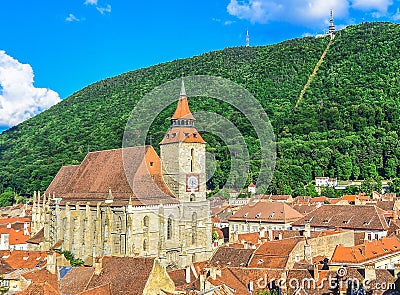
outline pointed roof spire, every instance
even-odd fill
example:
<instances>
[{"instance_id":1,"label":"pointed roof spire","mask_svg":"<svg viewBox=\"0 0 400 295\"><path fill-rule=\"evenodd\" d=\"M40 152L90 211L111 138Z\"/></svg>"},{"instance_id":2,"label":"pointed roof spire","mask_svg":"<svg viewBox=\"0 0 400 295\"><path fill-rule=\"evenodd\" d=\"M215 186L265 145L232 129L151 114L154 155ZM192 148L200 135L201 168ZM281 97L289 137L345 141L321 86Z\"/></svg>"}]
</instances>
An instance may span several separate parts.
<instances>
[{"instance_id":1,"label":"pointed roof spire","mask_svg":"<svg viewBox=\"0 0 400 295\"><path fill-rule=\"evenodd\" d=\"M181 82L181 86L180 97L187 97L185 88L184 79L182 75Z\"/></svg>"},{"instance_id":2,"label":"pointed roof spire","mask_svg":"<svg viewBox=\"0 0 400 295\"><path fill-rule=\"evenodd\" d=\"M184 119L195 120L195 119L191 112L189 108L188 101L185 88L183 75L182 77L181 84L180 98L179 96L179 98L177 108L174 114L171 119L173 120L180 119Z\"/></svg>"}]
</instances>

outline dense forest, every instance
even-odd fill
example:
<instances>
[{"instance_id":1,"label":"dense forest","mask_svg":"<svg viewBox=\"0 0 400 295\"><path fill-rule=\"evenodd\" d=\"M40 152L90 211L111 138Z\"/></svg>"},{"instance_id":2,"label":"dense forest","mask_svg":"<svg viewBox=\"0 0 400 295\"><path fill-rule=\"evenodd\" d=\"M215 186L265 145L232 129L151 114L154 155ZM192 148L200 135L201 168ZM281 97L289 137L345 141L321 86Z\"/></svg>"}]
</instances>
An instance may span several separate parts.
<instances>
[{"instance_id":1,"label":"dense forest","mask_svg":"<svg viewBox=\"0 0 400 295\"><path fill-rule=\"evenodd\" d=\"M155 87L179 77L183 71L187 75L210 75L226 78L244 87L257 98L268 115L275 133L277 144L277 162L273 180L269 188L272 193L306 194L307 185L317 176L337 177L342 180L355 179L392 179L400 176L399 162L400 158L399 132L400 128L400 25L385 23L365 23L355 26L350 26L338 32L316 76L305 93L299 105L295 107L301 91L330 40L329 36L321 38L309 37L291 40L270 46L230 48L130 72L95 83L77 92L48 110L0 134L0 193L10 188L18 194L29 195L35 190L44 190L62 165L80 163L88 151L100 150L120 147L125 126L132 109L141 98ZM251 170L248 182L255 180L260 161L257 139L250 124L233 108L206 98L198 99L194 98L189 101L192 111L208 110L220 114L233 122L244 136L250 152ZM224 144L211 134L204 134L208 147L218 161L214 177L207 183L211 190L224 185L231 162ZM151 128L151 142L156 149L169 126L169 118L175 107L175 103L157 117Z\"/></svg>"}]
</instances>

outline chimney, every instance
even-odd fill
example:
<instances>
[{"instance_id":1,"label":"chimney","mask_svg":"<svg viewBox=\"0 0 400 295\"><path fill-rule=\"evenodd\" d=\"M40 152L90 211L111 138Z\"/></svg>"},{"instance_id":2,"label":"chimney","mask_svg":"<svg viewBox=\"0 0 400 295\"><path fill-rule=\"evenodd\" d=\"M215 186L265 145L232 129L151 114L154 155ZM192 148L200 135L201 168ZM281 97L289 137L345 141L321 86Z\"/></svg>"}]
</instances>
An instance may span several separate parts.
<instances>
[{"instance_id":1,"label":"chimney","mask_svg":"<svg viewBox=\"0 0 400 295\"><path fill-rule=\"evenodd\" d=\"M261 227L260 230L259 234L260 238L265 238L265 234L266 230L265 227Z\"/></svg>"},{"instance_id":2,"label":"chimney","mask_svg":"<svg viewBox=\"0 0 400 295\"><path fill-rule=\"evenodd\" d=\"M365 265L365 278L364 276L365 281L371 281L376 280L376 276L375 265L373 264L369 264Z\"/></svg>"},{"instance_id":3,"label":"chimney","mask_svg":"<svg viewBox=\"0 0 400 295\"><path fill-rule=\"evenodd\" d=\"M272 228L270 225L268 228L268 238L271 242L273 239L273 233Z\"/></svg>"},{"instance_id":4,"label":"chimney","mask_svg":"<svg viewBox=\"0 0 400 295\"><path fill-rule=\"evenodd\" d=\"M252 294L254 290L254 288L253 281L250 281L248 285L248 291Z\"/></svg>"},{"instance_id":5,"label":"chimney","mask_svg":"<svg viewBox=\"0 0 400 295\"><path fill-rule=\"evenodd\" d=\"M102 258L96 258L96 261L94 267L95 267L94 274L96 275L100 275L100 274L102 270L102 259L104 258L100 257Z\"/></svg>"},{"instance_id":6,"label":"chimney","mask_svg":"<svg viewBox=\"0 0 400 295\"><path fill-rule=\"evenodd\" d=\"M189 284L191 280L190 274L191 270L189 265L186 269L185 276L185 280L187 284Z\"/></svg>"},{"instance_id":7,"label":"chimney","mask_svg":"<svg viewBox=\"0 0 400 295\"><path fill-rule=\"evenodd\" d=\"M24 235L29 236L29 223L25 222L24 225Z\"/></svg>"},{"instance_id":8,"label":"chimney","mask_svg":"<svg viewBox=\"0 0 400 295\"><path fill-rule=\"evenodd\" d=\"M52 274L56 274L57 267L56 258L56 253L53 251L49 251L48 253L46 267L47 271L48 271Z\"/></svg>"},{"instance_id":9,"label":"chimney","mask_svg":"<svg viewBox=\"0 0 400 295\"><path fill-rule=\"evenodd\" d=\"M310 223L306 223L305 226L304 236L307 238L310 238L311 236L311 228Z\"/></svg>"},{"instance_id":10,"label":"chimney","mask_svg":"<svg viewBox=\"0 0 400 295\"><path fill-rule=\"evenodd\" d=\"M200 290L200 291L204 291L205 289L206 274L203 270L200 274L199 278Z\"/></svg>"},{"instance_id":11,"label":"chimney","mask_svg":"<svg viewBox=\"0 0 400 295\"><path fill-rule=\"evenodd\" d=\"M318 264L313 264L313 279L316 281L320 280L319 279L319 271Z\"/></svg>"}]
</instances>

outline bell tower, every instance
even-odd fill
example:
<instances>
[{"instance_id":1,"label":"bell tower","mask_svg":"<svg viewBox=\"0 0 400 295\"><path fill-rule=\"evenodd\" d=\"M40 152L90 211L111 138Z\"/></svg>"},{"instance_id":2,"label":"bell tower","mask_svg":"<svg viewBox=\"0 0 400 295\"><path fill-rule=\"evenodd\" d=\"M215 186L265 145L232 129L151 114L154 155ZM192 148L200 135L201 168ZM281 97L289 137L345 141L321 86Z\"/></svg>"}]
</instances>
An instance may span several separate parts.
<instances>
[{"instance_id":1,"label":"bell tower","mask_svg":"<svg viewBox=\"0 0 400 295\"><path fill-rule=\"evenodd\" d=\"M180 201L186 202L206 200L206 181L205 158L205 142L195 127L195 118L190 111L183 78L182 78L180 94L176 110L171 119L171 123L170 128L163 139L160 144L160 153L164 179L169 188Z\"/></svg>"}]
</instances>

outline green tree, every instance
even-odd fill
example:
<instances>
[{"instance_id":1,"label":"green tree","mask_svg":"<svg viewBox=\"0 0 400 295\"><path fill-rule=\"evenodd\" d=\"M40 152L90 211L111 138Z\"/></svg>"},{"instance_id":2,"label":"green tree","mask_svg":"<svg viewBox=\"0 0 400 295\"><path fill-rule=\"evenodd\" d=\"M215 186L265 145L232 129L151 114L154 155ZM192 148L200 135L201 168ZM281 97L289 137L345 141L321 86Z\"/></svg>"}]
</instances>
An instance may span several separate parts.
<instances>
[{"instance_id":1,"label":"green tree","mask_svg":"<svg viewBox=\"0 0 400 295\"><path fill-rule=\"evenodd\" d=\"M15 193L14 192L10 190L7 190L1 194L0 195L0 207L11 206L13 203L15 197Z\"/></svg>"}]
</instances>

